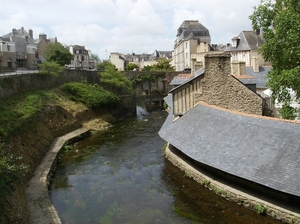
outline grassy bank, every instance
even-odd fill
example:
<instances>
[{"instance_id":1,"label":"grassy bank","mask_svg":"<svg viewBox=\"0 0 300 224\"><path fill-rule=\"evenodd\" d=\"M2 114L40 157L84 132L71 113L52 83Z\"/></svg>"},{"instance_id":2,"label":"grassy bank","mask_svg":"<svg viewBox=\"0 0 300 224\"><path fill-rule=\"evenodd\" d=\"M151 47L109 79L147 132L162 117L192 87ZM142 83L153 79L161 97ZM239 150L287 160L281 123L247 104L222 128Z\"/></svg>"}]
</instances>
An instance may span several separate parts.
<instances>
[{"instance_id":1,"label":"grassy bank","mask_svg":"<svg viewBox=\"0 0 300 224\"><path fill-rule=\"evenodd\" d=\"M70 83L57 88L44 91L38 91L23 93L5 100L0 101L0 211L0 223L28 223L29 217L26 200L24 193L25 188L28 181L32 176L35 169L49 148L52 141L56 138L81 127L86 127L96 131L101 130L109 126L120 118L113 115L116 114L122 114L125 116L130 115L128 111L121 113L122 108L122 103L118 97L113 93L105 90L97 85L90 85L83 83Z\"/></svg>"}]
</instances>

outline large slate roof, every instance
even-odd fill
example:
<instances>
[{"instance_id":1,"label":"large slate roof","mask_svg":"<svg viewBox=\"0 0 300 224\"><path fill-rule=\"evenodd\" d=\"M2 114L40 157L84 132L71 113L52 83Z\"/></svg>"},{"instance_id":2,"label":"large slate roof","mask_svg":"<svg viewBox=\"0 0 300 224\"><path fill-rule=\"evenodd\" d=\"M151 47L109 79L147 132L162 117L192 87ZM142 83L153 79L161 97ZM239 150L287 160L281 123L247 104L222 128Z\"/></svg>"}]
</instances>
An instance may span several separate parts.
<instances>
[{"instance_id":1,"label":"large slate roof","mask_svg":"<svg viewBox=\"0 0 300 224\"><path fill-rule=\"evenodd\" d=\"M234 38L238 38L240 40L238 45L237 47L233 47L230 45L227 49L226 47L225 51L243 51L254 50L258 50L260 46L264 43L264 40L258 35L253 31L243 31L238 35L239 36Z\"/></svg>"},{"instance_id":2,"label":"large slate roof","mask_svg":"<svg viewBox=\"0 0 300 224\"><path fill-rule=\"evenodd\" d=\"M235 113L222 109L218 109L205 105L200 104L190 110L176 121L172 121L173 117L172 110L159 132L160 137L174 146L191 158L202 163L228 173L283 192L298 196L300 196L300 124L290 123L264 117L244 115ZM170 104L170 95L168 101Z\"/></svg>"}]
</instances>

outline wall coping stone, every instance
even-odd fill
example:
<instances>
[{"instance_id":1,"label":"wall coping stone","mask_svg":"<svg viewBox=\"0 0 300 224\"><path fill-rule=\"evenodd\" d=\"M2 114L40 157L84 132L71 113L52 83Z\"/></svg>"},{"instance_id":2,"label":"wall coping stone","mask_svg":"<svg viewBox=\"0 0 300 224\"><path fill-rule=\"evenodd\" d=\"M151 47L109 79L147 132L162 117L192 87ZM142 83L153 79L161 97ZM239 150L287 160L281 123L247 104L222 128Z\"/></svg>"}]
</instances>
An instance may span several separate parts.
<instances>
[{"instance_id":1,"label":"wall coping stone","mask_svg":"<svg viewBox=\"0 0 300 224\"><path fill-rule=\"evenodd\" d=\"M30 211L30 222L28 223L35 224L46 223L60 224L61 222L56 210L51 201L49 193L49 188L51 177L55 169L59 153L60 153L66 143L73 143L78 141L91 135L90 130L85 128L81 128L62 136L57 138L51 143L50 149L44 157L39 165L35 171L34 177L30 180L27 186L25 191L27 199L28 206Z\"/></svg>"}]
</instances>

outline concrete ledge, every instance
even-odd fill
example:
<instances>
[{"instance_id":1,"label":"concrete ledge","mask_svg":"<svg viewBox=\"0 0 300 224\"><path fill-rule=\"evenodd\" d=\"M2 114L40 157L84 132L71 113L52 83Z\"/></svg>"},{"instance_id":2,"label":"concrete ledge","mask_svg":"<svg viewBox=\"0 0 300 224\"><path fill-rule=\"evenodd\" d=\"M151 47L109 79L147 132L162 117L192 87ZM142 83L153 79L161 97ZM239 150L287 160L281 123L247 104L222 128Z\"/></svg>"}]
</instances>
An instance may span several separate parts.
<instances>
[{"instance_id":1,"label":"concrete ledge","mask_svg":"<svg viewBox=\"0 0 300 224\"><path fill-rule=\"evenodd\" d=\"M74 131L56 139L52 144L48 152L42 160L40 164L37 168L35 172L34 177L30 180L26 189L26 195L30 212L30 224L38 224L42 223L45 224L49 223L54 224L60 224L61 222L56 210L53 205L49 195L49 188L50 180L52 173L55 169L57 161L57 156L63 147L66 143L71 144L81 140L91 135L90 130L85 128L81 128Z\"/></svg>"},{"instance_id":2,"label":"concrete ledge","mask_svg":"<svg viewBox=\"0 0 300 224\"><path fill-rule=\"evenodd\" d=\"M165 155L168 160L174 165L186 173L186 175L193 179L197 182L206 187L217 194L229 200L237 203L247 208L254 210L256 206L263 205L265 209L265 214L286 223L296 224L300 224L300 214L294 212L280 207L252 196L236 189L223 184L203 174L193 167L176 155L170 151L168 143L165 151Z\"/></svg>"}]
</instances>

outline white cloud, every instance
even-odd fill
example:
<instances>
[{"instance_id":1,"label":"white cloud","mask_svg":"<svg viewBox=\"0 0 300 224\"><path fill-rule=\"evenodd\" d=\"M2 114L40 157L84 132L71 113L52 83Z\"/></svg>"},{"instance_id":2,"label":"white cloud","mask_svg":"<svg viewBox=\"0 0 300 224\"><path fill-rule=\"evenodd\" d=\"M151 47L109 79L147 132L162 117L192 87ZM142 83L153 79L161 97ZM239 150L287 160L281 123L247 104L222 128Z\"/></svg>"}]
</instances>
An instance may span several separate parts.
<instances>
[{"instance_id":1,"label":"white cloud","mask_svg":"<svg viewBox=\"0 0 300 224\"><path fill-rule=\"evenodd\" d=\"M248 18L253 11L253 7L259 4L261 0L212 0L208 1L200 0L88 0L54 0L50 1L46 0L15 0L7 1L1 0L0 17L0 35L4 35L10 32L14 28L18 29L23 27L27 30L32 29L36 39L40 33L45 33L49 37L57 37L60 42L67 45L73 44L84 45L88 49L97 54L103 59L107 58L110 52L131 53L151 53L155 50L173 50L174 41L176 38L177 30L183 21L188 19L199 20L210 32L212 42L217 44L230 42L232 37L236 36L243 30L251 30L251 22Z\"/></svg>"}]
</instances>

